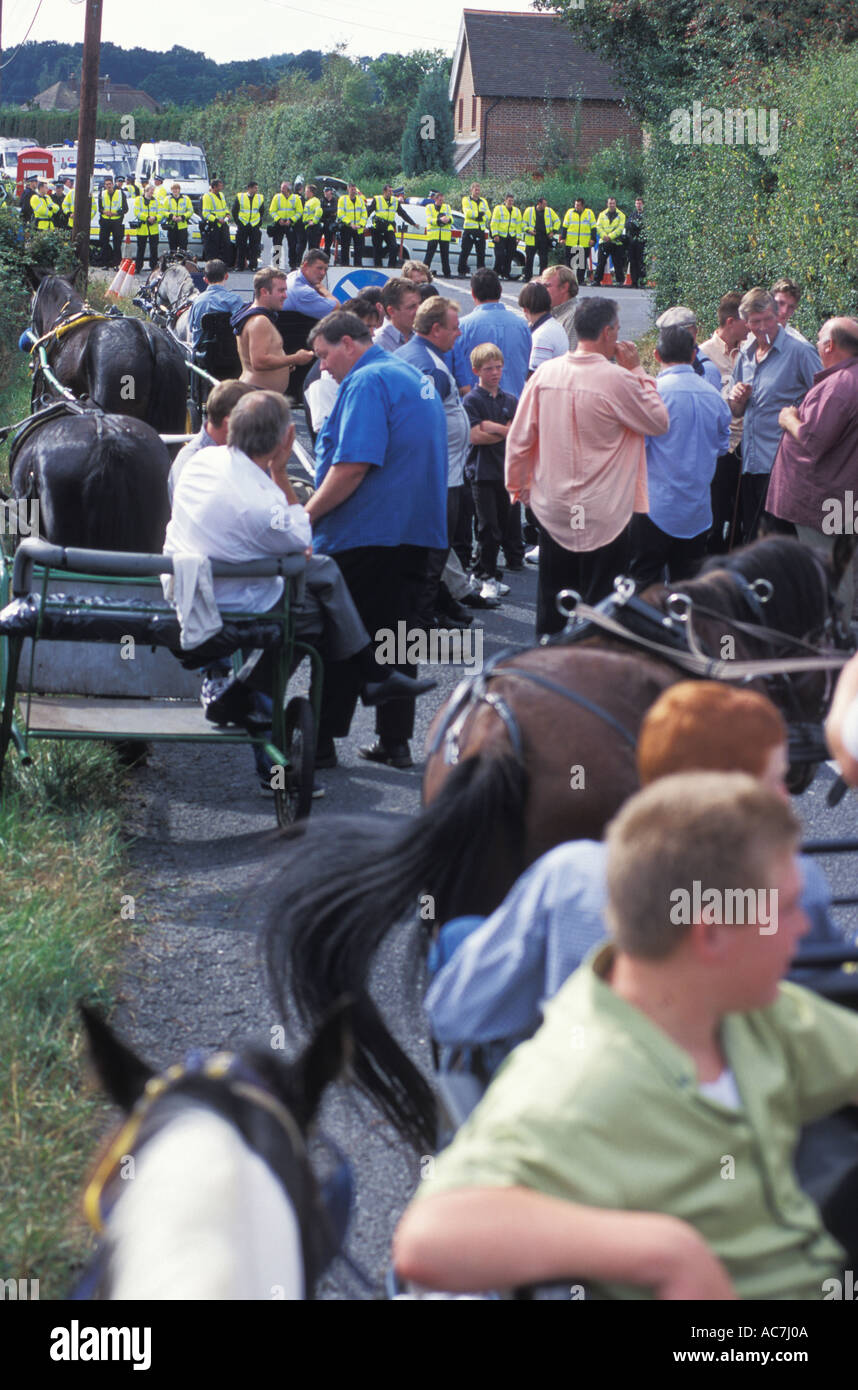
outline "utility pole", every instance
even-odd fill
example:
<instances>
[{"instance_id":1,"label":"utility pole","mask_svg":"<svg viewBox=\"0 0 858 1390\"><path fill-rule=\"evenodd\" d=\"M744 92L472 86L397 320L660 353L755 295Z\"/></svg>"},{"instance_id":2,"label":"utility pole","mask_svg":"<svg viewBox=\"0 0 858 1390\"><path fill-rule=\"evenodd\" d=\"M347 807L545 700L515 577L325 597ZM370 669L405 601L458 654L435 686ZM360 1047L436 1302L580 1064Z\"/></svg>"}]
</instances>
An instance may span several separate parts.
<instances>
[{"instance_id":1,"label":"utility pole","mask_svg":"<svg viewBox=\"0 0 858 1390\"><path fill-rule=\"evenodd\" d=\"M98 95L98 86L102 9L103 0L86 0L84 43L81 73L77 157L77 171L74 208L74 245L82 271L84 291L88 275L91 210L90 186L93 174Z\"/></svg>"},{"instance_id":2,"label":"utility pole","mask_svg":"<svg viewBox=\"0 0 858 1390\"><path fill-rule=\"evenodd\" d=\"M2 81L2 0L0 0L0 81ZM2 98L0 98L0 104L2 104Z\"/></svg>"}]
</instances>

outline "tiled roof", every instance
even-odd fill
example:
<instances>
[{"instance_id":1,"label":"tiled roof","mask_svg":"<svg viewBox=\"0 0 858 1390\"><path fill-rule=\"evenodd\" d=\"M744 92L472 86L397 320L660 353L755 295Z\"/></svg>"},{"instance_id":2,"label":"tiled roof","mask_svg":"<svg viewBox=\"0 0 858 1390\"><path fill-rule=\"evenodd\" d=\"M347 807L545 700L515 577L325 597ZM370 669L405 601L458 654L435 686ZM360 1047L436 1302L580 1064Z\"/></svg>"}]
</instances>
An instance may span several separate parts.
<instances>
[{"instance_id":1,"label":"tiled roof","mask_svg":"<svg viewBox=\"0 0 858 1390\"><path fill-rule=\"evenodd\" d=\"M578 95L589 100L623 100L624 93L613 70L593 54L579 45L567 27L555 15L466 10L463 17L476 95L483 97L536 98L546 97L564 99Z\"/></svg>"}]
</instances>

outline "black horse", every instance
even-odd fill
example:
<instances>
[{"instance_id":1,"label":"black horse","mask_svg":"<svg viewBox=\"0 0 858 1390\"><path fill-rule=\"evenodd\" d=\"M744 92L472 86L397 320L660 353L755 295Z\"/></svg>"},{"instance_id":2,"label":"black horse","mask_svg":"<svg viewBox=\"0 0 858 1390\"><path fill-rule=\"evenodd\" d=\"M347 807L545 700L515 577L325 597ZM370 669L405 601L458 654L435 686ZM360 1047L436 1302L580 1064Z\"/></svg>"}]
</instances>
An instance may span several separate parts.
<instances>
[{"instance_id":1,"label":"black horse","mask_svg":"<svg viewBox=\"0 0 858 1390\"><path fill-rule=\"evenodd\" d=\"M32 329L37 338L46 337L45 346L50 370L60 383L79 399L91 400L105 411L143 420L160 433L181 433L185 430L188 389L188 371L181 349L161 328L137 318L107 318L93 314L69 281L57 275L28 270L28 280L35 292L32 307ZM56 392L38 366L34 376L33 406L56 397Z\"/></svg>"},{"instance_id":2,"label":"black horse","mask_svg":"<svg viewBox=\"0 0 858 1390\"><path fill-rule=\"evenodd\" d=\"M167 482L170 466L168 450L154 429L143 421L90 408L84 410L60 402L28 420L13 439L9 461L12 497L38 503L38 535L54 544L86 548L151 553L161 552L170 512Z\"/></svg>"}]
</instances>

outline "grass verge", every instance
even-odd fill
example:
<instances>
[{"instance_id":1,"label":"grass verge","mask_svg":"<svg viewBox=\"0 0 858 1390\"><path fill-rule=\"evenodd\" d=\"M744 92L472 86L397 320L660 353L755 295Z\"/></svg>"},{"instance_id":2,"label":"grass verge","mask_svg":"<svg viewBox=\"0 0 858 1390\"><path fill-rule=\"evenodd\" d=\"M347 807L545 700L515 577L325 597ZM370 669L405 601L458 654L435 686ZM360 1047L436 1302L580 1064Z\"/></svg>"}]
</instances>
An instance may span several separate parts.
<instances>
[{"instance_id":1,"label":"grass verge","mask_svg":"<svg viewBox=\"0 0 858 1390\"><path fill-rule=\"evenodd\" d=\"M0 1189L0 1279L38 1279L40 1298L64 1298L91 1245L80 1210L81 1182L107 1113L106 1103L86 1085L83 1046L75 1005L80 997L108 1007L130 925L121 919L120 775L112 751L101 744L34 744L32 766L25 768L11 749L4 770L0 820ZM29 378L25 354L8 357L0 401L0 424L11 423L29 414ZM0 481L7 487L7 445L0 447Z\"/></svg>"}]
</instances>

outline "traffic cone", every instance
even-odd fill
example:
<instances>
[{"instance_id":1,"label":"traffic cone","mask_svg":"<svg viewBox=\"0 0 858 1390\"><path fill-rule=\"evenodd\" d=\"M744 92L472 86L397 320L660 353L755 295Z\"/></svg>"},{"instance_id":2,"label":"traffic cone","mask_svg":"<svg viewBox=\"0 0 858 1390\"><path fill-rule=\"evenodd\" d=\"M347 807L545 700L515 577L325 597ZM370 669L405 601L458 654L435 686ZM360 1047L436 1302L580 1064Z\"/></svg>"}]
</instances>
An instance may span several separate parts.
<instances>
[{"instance_id":1,"label":"traffic cone","mask_svg":"<svg viewBox=\"0 0 858 1390\"><path fill-rule=\"evenodd\" d=\"M122 291L127 271L127 262L122 259L120 266L113 279L106 293L106 297L111 297L118 298Z\"/></svg>"},{"instance_id":2,"label":"traffic cone","mask_svg":"<svg viewBox=\"0 0 858 1390\"><path fill-rule=\"evenodd\" d=\"M629 271L627 271L624 283L624 287L632 287L632 279Z\"/></svg>"},{"instance_id":3,"label":"traffic cone","mask_svg":"<svg viewBox=\"0 0 858 1390\"><path fill-rule=\"evenodd\" d=\"M124 297L133 295L135 278L135 258L128 258L122 262L125 272L124 279L119 293Z\"/></svg>"},{"instance_id":4,"label":"traffic cone","mask_svg":"<svg viewBox=\"0 0 858 1390\"><path fill-rule=\"evenodd\" d=\"M607 286L609 287L613 285L613 280L611 272L606 267L601 284L603 286Z\"/></svg>"}]
</instances>

